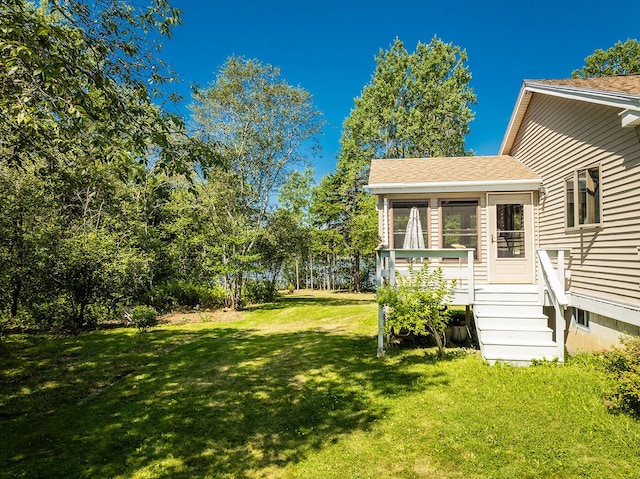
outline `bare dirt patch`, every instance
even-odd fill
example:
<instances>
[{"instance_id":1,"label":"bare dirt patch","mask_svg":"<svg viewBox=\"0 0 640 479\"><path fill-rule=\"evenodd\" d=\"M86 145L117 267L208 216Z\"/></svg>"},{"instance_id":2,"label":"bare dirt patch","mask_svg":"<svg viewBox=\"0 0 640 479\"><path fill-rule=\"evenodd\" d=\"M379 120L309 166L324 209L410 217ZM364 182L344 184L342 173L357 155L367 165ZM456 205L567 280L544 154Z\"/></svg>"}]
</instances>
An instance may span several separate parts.
<instances>
[{"instance_id":1,"label":"bare dirt patch","mask_svg":"<svg viewBox=\"0 0 640 479\"><path fill-rule=\"evenodd\" d=\"M174 312L162 315L158 318L160 323L169 323L173 324L203 322L212 322L223 323L237 321L243 318L243 312L231 310L221 309L222 310L204 311L194 311Z\"/></svg>"}]
</instances>

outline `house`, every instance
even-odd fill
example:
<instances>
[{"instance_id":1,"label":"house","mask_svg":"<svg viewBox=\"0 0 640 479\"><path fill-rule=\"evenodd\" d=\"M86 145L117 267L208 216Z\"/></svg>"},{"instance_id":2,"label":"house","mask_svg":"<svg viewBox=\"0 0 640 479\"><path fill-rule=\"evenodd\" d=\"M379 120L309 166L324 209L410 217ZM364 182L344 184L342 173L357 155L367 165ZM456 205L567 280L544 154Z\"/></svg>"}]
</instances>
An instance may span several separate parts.
<instances>
[{"instance_id":1,"label":"house","mask_svg":"<svg viewBox=\"0 0 640 479\"><path fill-rule=\"evenodd\" d=\"M481 352L489 362L502 361L527 364L533 359L556 358L563 362L565 349L572 353L607 348L617 344L621 335L640 335L640 74L605 78L524 81L497 157L388 159L372 161L368 189L376 197L381 245L378 251L378 277L393 281L395 270L403 271L414 257L438 266L458 282L455 303L472 306ZM405 246L406 235L421 234L425 250L416 250ZM380 329L378 351L384 352ZM408 224L411 213L420 220ZM381 311L380 324L385 320Z\"/></svg>"}]
</instances>

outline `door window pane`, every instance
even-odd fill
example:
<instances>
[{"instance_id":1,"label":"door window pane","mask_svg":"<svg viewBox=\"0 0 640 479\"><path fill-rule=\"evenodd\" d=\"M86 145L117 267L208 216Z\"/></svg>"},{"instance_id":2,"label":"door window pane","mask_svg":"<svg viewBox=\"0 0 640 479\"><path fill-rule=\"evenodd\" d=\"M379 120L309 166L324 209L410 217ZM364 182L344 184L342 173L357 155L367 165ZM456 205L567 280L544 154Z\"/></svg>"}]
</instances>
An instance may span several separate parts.
<instances>
[{"instance_id":1,"label":"door window pane","mask_svg":"<svg viewBox=\"0 0 640 479\"><path fill-rule=\"evenodd\" d=\"M497 238L496 237L497 246L497 258L525 258L525 245L524 222L524 204L496 204Z\"/></svg>"}]
</instances>

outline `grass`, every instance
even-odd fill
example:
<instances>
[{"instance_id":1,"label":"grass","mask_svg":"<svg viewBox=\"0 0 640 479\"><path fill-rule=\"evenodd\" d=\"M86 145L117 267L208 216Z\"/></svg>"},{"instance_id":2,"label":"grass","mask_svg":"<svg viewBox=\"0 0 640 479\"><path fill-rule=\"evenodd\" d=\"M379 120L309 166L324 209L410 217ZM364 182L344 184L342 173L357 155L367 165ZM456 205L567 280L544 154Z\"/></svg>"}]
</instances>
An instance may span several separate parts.
<instances>
[{"instance_id":1,"label":"grass","mask_svg":"<svg viewBox=\"0 0 640 479\"><path fill-rule=\"evenodd\" d=\"M164 324L143 335L126 328L98 331L71 338L11 336L0 342L0 477L85 477L98 478L263 477L526 478L629 478L640 477L640 422L607 413L601 397L606 381L592 356L573 358L565 365L544 364L528 368L488 367L475 352L452 349L444 360L437 360L435 349L393 349L385 359L375 358L376 306L371 295L315 294L288 295L277 302L233 316L233 322L222 319Z\"/></svg>"}]
</instances>

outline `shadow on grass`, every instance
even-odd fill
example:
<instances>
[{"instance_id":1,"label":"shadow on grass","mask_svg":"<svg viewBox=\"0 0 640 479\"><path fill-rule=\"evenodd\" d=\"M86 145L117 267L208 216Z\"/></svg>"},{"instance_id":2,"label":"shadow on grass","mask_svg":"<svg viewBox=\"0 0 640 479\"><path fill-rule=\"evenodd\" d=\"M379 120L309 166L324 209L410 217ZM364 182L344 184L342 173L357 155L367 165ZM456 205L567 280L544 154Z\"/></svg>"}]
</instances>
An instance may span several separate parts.
<instances>
[{"instance_id":1,"label":"shadow on grass","mask_svg":"<svg viewBox=\"0 0 640 479\"><path fill-rule=\"evenodd\" d=\"M279 310L292 307L311 306L331 307L342 306L352 306L376 302L371 294L365 294L359 295L355 294L333 293L327 293L322 296L316 296L309 294L299 293L291 296L286 295L280 296L275 302L249 306L246 310Z\"/></svg>"},{"instance_id":2,"label":"shadow on grass","mask_svg":"<svg viewBox=\"0 0 640 479\"><path fill-rule=\"evenodd\" d=\"M373 358L371 338L309 331L282 334L222 328L208 331L198 338L149 359L145 364L86 402L63 407L54 414L24 416L2 421L4 431L0 456L5 466L4 474L34 477L107 477L145 473L152 477L244 477L269 471L303 459L312 451L339 440L341 436L358 430L364 431L386 414L381 397L408 393L424 386L424 374L407 371L397 365ZM447 378L441 373L434 373L428 384L447 384Z\"/></svg>"}]
</instances>

